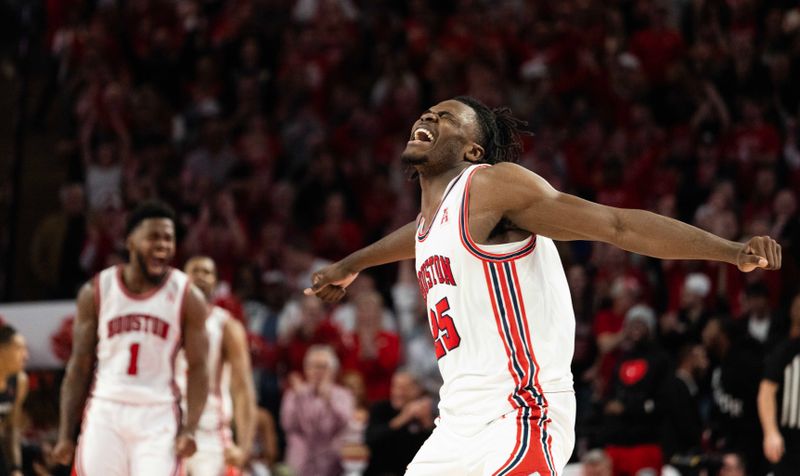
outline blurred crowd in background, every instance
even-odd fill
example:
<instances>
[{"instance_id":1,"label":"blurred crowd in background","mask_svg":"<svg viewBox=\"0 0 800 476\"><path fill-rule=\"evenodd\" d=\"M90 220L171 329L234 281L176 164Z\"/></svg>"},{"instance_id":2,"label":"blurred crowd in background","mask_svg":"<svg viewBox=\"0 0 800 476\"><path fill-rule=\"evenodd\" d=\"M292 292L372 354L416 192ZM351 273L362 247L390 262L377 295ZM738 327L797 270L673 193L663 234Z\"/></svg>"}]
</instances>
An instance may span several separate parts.
<instances>
[{"instance_id":1,"label":"blurred crowd in background","mask_svg":"<svg viewBox=\"0 0 800 476\"><path fill-rule=\"evenodd\" d=\"M687 475L707 465L719 467L729 452L754 475L766 472L755 401L766 352L800 326L799 286L800 94L800 10L794 1L724 0L493 0L402 1L380 0L65 0L41 2L39 39L48 61L33 73L47 86L28 117L33 138L40 128L58 136L51 162L69 171L59 193L61 208L43 219L29 242L18 243L16 253L28 253L42 298L73 298L79 285L101 269L125 259L124 226L126 212L143 199L159 197L177 208L180 224L178 264L198 252L216 259L223 283L216 298L249 328L260 405L273 414L281 443L269 463L284 460L300 474L337 474L342 461L356 469L371 452L368 474L400 474L433 425L439 378L428 325L410 262L362 273L341 305L330 307L301 293L313 272L417 217L419 188L399 161L413 122L429 105L464 93L493 106L507 105L530 125L522 163L561 190L611 206L645 208L695 225L732 240L770 234L783 246L783 270L743 274L725 263L657 261L594 242L559 243L573 298L577 324L574 372L578 409L576 457L612 458L616 475L632 454L684 466ZM295 390L330 379L341 393L339 413L298 412ZM31 441L56 422L32 408Z\"/></svg>"}]
</instances>

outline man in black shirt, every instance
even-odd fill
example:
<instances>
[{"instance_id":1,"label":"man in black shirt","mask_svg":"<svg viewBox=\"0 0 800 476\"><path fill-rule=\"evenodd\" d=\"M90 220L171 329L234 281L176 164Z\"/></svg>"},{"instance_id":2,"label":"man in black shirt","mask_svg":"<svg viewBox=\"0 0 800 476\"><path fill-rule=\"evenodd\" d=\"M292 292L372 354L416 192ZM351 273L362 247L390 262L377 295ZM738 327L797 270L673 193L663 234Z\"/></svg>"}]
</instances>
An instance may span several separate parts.
<instances>
[{"instance_id":1,"label":"man in black shirt","mask_svg":"<svg viewBox=\"0 0 800 476\"><path fill-rule=\"evenodd\" d=\"M667 380L663 391L662 408L664 416L664 429L662 441L665 462L669 462L673 456L680 456L687 457L701 452L701 443L703 428L703 423L700 413L700 389L698 383L706 373L709 364L705 349L701 344L695 343L684 346L679 353L679 358L676 370L672 377Z\"/></svg>"},{"instance_id":2,"label":"man in black shirt","mask_svg":"<svg viewBox=\"0 0 800 476\"><path fill-rule=\"evenodd\" d=\"M612 377L610 396L604 407L603 428L607 445L606 451L613 461L615 475L633 476L646 469L657 471L663 466L663 456L660 444L661 412L661 391L670 371L666 354L654 342L656 321L653 311L646 306L638 305L630 309L626 315L623 330L625 336L622 346L623 352Z\"/></svg>"},{"instance_id":3,"label":"man in black shirt","mask_svg":"<svg viewBox=\"0 0 800 476\"><path fill-rule=\"evenodd\" d=\"M0 325L0 450L0 476L22 476L22 460L20 440L20 430L22 406L27 395L28 382L26 374L23 370L27 359L27 350L25 340L14 328L6 325Z\"/></svg>"},{"instance_id":4,"label":"man in black shirt","mask_svg":"<svg viewBox=\"0 0 800 476\"><path fill-rule=\"evenodd\" d=\"M411 373L402 370L395 373L392 378L389 400L378 402L371 407L366 436L366 442L370 450L370 463L364 475L384 476L404 474L408 465L424 442L430 435L433 428L433 413L434 407L432 399L425 394L416 379Z\"/></svg>"},{"instance_id":5,"label":"man in black shirt","mask_svg":"<svg viewBox=\"0 0 800 476\"><path fill-rule=\"evenodd\" d=\"M764 434L763 447L765 456L774 466L774 476L796 475L800 469L800 293L794 299L790 310L791 320L790 337L774 349L768 356L765 363L764 376L760 385L758 397L758 409Z\"/></svg>"}]
</instances>

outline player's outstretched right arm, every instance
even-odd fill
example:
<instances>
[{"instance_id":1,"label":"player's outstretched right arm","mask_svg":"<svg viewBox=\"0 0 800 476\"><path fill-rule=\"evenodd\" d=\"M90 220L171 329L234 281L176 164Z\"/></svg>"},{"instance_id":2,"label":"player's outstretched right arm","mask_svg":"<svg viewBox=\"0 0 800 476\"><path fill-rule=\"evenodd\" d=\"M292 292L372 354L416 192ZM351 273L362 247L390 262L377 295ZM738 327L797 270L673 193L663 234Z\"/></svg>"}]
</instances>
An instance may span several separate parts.
<instances>
[{"instance_id":1,"label":"player's outstretched right arm","mask_svg":"<svg viewBox=\"0 0 800 476\"><path fill-rule=\"evenodd\" d=\"M82 408L85 402L96 356L98 318L95 303L95 291L91 283L87 283L80 289L77 300L77 313L73 326L73 336L72 353L67 365L66 372L61 388L60 415L57 445L54 450L54 457L60 464L69 465L72 461L75 445L75 436L78 426Z\"/></svg>"},{"instance_id":2,"label":"player's outstretched right arm","mask_svg":"<svg viewBox=\"0 0 800 476\"><path fill-rule=\"evenodd\" d=\"M322 269L312 275L312 287L305 290L306 295L315 294L326 302L337 302L345 295L344 289L357 277L358 273L367 268L413 258L415 257L415 242L416 222L410 222L376 242L351 254L338 262Z\"/></svg>"}]
</instances>

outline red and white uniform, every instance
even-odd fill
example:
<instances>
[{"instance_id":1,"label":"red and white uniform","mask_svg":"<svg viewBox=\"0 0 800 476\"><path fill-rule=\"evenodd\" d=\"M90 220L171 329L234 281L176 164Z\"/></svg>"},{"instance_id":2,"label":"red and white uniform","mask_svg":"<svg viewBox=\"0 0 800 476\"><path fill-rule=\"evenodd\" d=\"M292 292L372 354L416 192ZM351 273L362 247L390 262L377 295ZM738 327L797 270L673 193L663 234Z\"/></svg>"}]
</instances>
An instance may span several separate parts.
<instances>
[{"instance_id":1,"label":"red and white uniform","mask_svg":"<svg viewBox=\"0 0 800 476\"><path fill-rule=\"evenodd\" d=\"M440 391L440 416L436 428L410 465L408 474L558 474L568 460L574 444L574 421L575 403L570 366L573 354L575 325L569 289L559 255L552 240L541 236L532 236L520 242L494 245L478 245L469 234L469 185L475 172L487 165L476 165L468 168L450 183L430 225L420 222L416 244L416 268L421 291L426 300L438 363L444 383Z\"/></svg>"},{"instance_id":2,"label":"red and white uniform","mask_svg":"<svg viewBox=\"0 0 800 476\"><path fill-rule=\"evenodd\" d=\"M198 451L188 460L186 467L188 476L220 476L225 475L224 450L232 441L231 435L232 403L230 395L230 367L223 360L223 336L226 322L233 317L223 308L214 306L206 321L206 328L209 346L208 362L209 376L209 392L195 437ZM186 361L181 351L178 360L178 381L183 397L182 406L186 409Z\"/></svg>"},{"instance_id":3,"label":"red and white uniform","mask_svg":"<svg viewBox=\"0 0 800 476\"><path fill-rule=\"evenodd\" d=\"M134 295L127 290L122 279L122 265L101 271L93 280L98 320L97 366L95 378L87 403L74 466L75 472L80 475L173 475L179 471L179 462L174 451L174 440L179 427L180 412L178 407L179 395L174 377L174 365L181 340L182 309L189 278L179 270L171 269L161 285L144 294Z\"/></svg>"}]
</instances>

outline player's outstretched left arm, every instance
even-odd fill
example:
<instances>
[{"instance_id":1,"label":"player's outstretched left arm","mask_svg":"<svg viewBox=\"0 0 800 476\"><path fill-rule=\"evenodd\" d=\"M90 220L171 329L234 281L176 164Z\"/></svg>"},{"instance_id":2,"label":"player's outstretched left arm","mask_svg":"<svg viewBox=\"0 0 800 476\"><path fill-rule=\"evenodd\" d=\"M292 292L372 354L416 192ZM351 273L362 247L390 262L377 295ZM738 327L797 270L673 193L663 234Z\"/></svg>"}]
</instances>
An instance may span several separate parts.
<instances>
[{"instance_id":1,"label":"player's outstretched left arm","mask_svg":"<svg viewBox=\"0 0 800 476\"><path fill-rule=\"evenodd\" d=\"M746 272L759 268L774 270L781 267L781 247L770 237L753 237L746 244L727 240L680 221L643 210L615 208L594 203L556 190L540 176L516 164L503 163L475 172L471 194L481 199L470 201L470 223L496 223L503 216L526 230L559 240L590 240L606 242L631 252L663 259L699 259L727 262Z\"/></svg>"},{"instance_id":2,"label":"player's outstretched left arm","mask_svg":"<svg viewBox=\"0 0 800 476\"><path fill-rule=\"evenodd\" d=\"M208 351L208 342L205 325L205 321L208 313L205 299L200 290L190 283L184 298L182 322L183 326L183 348L188 367L187 374L187 413L186 420L176 439L176 451L179 456L190 457L196 450L194 436L207 398L209 385L207 365Z\"/></svg>"},{"instance_id":3,"label":"player's outstretched left arm","mask_svg":"<svg viewBox=\"0 0 800 476\"><path fill-rule=\"evenodd\" d=\"M246 334L243 324L236 320L231 318L226 321L223 331L223 350L225 361L230 364L231 372L231 378L230 389L233 405L236 440L236 444L225 449L225 458L228 465L242 468L248 461L251 453L254 440L257 420L257 410L251 363Z\"/></svg>"},{"instance_id":4,"label":"player's outstretched left arm","mask_svg":"<svg viewBox=\"0 0 800 476\"><path fill-rule=\"evenodd\" d=\"M81 414L88 392L96 357L97 333L98 318L95 302L95 292L91 283L86 283L79 292L77 299L77 312L73 325L73 338L71 355L66 368L66 373L61 387L58 438L53 454L55 461L64 465L71 465L75 448L75 439Z\"/></svg>"}]
</instances>

